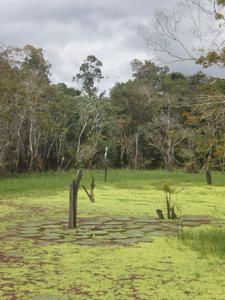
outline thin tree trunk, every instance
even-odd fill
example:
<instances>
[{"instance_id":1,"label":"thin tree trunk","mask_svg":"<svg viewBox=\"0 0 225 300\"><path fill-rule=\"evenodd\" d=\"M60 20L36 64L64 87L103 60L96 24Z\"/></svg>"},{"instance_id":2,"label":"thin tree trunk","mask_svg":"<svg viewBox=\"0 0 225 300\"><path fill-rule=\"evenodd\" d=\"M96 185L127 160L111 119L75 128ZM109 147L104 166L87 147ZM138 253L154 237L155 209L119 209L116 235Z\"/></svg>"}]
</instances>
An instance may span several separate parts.
<instances>
[{"instance_id":1,"label":"thin tree trunk","mask_svg":"<svg viewBox=\"0 0 225 300\"><path fill-rule=\"evenodd\" d=\"M210 185L212 184L212 177L210 169L211 169L210 167L212 155L212 146L214 145L210 145L210 149L207 157L206 166L206 173L205 175L207 184Z\"/></svg>"},{"instance_id":2,"label":"thin tree trunk","mask_svg":"<svg viewBox=\"0 0 225 300\"><path fill-rule=\"evenodd\" d=\"M87 121L86 120L79 135L78 139L77 148L76 157L79 155L81 142L81 138L84 132L87 125Z\"/></svg>"},{"instance_id":3,"label":"thin tree trunk","mask_svg":"<svg viewBox=\"0 0 225 300\"><path fill-rule=\"evenodd\" d=\"M134 160L135 164L134 162L135 166L135 169L139 168L138 167L138 161L139 147L139 136L137 132L135 135L135 162Z\"/></svg>"},{"instance_id":4,"label":"thin tree trunk","mask_svg":"<svg viewBox=\"0 0 225 300\"><path fill-rule=\"evenodd\" d=\"M104 181L107 182L108 168L108 157L107 159L108 152L108 148L106 145L105 149L104 160Z\"/></svg>"},{"instance_id":5,"label":"thin tree trunk","mask_svg":"<svg viewBox=\"0 0 225 300\"><path fill-rule=\"evenodd\" d=\"M33 120L31 119L30 129L29 134L29 142L30 158L29 168L30 172L33 166L34 153L33 146L32 136L33 134Z\"/></svg>"},{"instance_id":6,"label":"thin tree trunk","mask_svg":"<svg viewBox=\"0 0 225 300\"><path fill-rule=\"evenodd\" d=\"M17 134L18 140L17 138L16 154L16 170L18 171L20 156L20 147L21 135L20 133L24 119L25 112L24 115L22 117L18 127Z\"/></svg>"},{"instance_id":7,"label":"thin tree trunk","mask_svg":"<svg viewBox=\"0 0 225 300\"><path fill-rule=\"evenodd\" d=\"M170 197L166 191L166 200L167 212L167 216L169 220L171 218L170 205Z\"/></svg>"}]
</instances>

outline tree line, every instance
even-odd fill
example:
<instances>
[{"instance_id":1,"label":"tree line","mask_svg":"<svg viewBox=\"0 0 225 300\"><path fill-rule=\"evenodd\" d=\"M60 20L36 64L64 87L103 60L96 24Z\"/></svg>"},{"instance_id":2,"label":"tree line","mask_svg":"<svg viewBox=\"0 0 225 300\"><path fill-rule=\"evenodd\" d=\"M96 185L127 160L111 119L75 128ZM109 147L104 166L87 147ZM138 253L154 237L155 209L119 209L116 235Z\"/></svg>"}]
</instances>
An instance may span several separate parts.
<instances>
[{"instance_id":1,"label":"tree line","mask_svg":"<svg viewBox=\"0 0 225 300\"><path fill-rule=\"evenodd\" d=\"M189 77L177 72L170 72L167 66L158 66L150 60L142 61L135 59L131 62L132 78L126 82L116 83L108 95L98 92L97 83L103 79L102 68L102 62L92 55L88 56L81 65L78 73L72 79L79 81L81 86L80 90L68 86L64 83L54 84L50 82L50 63L44 58L43 50L28 45L23 48L5 47L0 48L0 173L15 172L53 170L64 170L75 167L98 168L104 166L104 158L105 148L108 147L108 158L110 166L116 168L132 168L141 169L164 168L171 170L178 168L183 168L191 172L216 169L224 171L225 161L225 125L224 121L225 105L225 80L217 78L212 78L201 72Z\"/></svg>"}]
</instances>

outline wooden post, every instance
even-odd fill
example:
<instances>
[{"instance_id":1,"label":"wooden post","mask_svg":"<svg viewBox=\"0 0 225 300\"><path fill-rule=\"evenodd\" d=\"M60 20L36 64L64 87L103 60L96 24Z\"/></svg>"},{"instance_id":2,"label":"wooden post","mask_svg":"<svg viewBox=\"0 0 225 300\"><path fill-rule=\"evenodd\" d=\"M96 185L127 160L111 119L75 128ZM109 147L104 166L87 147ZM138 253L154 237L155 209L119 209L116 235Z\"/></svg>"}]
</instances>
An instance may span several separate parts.
<instances>
[{"instance_id":1,"label":"wooden post","mask_svg":"<svg viewBox=\"0 0 225 300\"><path fill-rule=\"evenodd\" d=\"M76 187L77 184L74 179L72 184L73 192L73 197L74 213L73 226L75 227L73 227L74 229L77 225L77 204L78 196L77 198L78 194L78 189ZM78 187L79 189L79 184Z\"/></svg>"},{"instance_id":2,"label":"wooden post","mask_svg":"<svg viewBox=\"0 0 225 300\"><path fill-rule=\"evenodd\" d=\"M81 169L79 169L77 173L76 181L75 179L70 186L69 206L69 222L68 227L71 228L75 228L77 225L77 209L78 191L80 182L82 178L83 174Z\"/></svg>"}]
</instances>

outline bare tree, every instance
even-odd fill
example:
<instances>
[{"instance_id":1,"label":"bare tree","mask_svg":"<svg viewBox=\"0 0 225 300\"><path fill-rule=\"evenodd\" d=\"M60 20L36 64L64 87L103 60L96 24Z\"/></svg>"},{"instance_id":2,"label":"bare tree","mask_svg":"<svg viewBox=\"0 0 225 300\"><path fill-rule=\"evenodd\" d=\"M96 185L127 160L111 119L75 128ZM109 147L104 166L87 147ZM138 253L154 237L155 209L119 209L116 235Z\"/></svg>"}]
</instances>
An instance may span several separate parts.
<instances>
[{"instance_id":1,"label":"bare tree","mask_svg":"<svg viewBox=\"0 0 225 300\"><path fill-rule=\"evenodd\" d=\"M145 139L150 146L158 150L163 160L165 168L170 171L174 169L175 163L175 151L178 146L184 141L187 135L186 130L184 130L176 119L176 118L171 115L171 99L167 96L167 106L166 111L161 112L161 113L153 118L143 130L144 130Z\"/></svg>"},{"instance_id":2,"label":"bare tree","mask_svg":"<svg viewBox=\"0 0 225 300\"><path fill-rule=\"evenodd\" d=\"M212 50L219 52L225 47L224 30L224 7L217 4L217 2L213 0L183 0L182 2L178 3L172 11L166 10L156 12L154 22L154 29L151 33L147 27L141 29L141 33L145 40L148 48L155 53L159 61L169 64L179 62L191 61L203 64L204 67L208 67L207 62L202 61L202 58L207 56Z\"/></svg>"}]
</instances>

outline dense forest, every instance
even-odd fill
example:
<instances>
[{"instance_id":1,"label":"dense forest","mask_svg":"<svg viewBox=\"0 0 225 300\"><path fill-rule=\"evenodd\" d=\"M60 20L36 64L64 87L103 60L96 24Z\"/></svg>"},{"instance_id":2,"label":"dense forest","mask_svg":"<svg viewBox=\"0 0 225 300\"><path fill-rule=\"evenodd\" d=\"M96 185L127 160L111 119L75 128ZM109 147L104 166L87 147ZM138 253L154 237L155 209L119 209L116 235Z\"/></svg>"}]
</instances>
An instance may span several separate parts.
<instances>
[{"instance_id":1,"label":"dense forest","mask_svg":"<svg viewBox=\"0 0 225 300\"><path fill-rule=\"evenodd\" d=\"M225 164L225 127L224 118L225 108L224 103L225 83L223 79L209 77L202 72L189 76L170 71L167 66L158 66L150 60L142 61L135 59L131 62L132 77L129 81L118 83L111 89L109 94L100 93L97 88L97 83L103 79L102 68L102 62L92 55L88 56L81 64L79 72L72 78L80 83L81 90L70 87L63 83L54 84L50 82L50 63L44 58L43 51L27 44L24 48L6 47L0 49L0 168L2 174L9 172L56 170L63 170L80 166L88 168L98 168L104 166L104 158L105 148L108 147L108 162L111 167L118 168L135 168L139 169L165 168L169 170L176 168L182 168L193 173L201 169L206 170L217 169L223 171Z\"/></svg>"}]
</instances>

